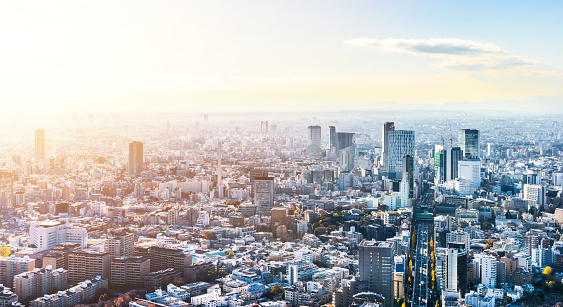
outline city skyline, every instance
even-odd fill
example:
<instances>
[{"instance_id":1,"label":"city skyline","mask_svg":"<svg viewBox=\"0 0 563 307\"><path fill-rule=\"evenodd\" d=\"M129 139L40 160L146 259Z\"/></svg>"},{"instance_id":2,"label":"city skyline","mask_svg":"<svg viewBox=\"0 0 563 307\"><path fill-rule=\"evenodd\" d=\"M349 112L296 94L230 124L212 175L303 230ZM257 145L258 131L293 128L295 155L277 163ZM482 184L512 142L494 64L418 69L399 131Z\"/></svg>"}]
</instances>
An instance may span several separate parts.
<instances>
[{"instance_id":1,"label":"city skyline","mask_svg":"<svg viewBox=\"0 0 563 307\"><path fill-rule=\"evenodd\" d=\"M501 1L493 3L482 1L460 4L441 0L423 4L412 1L385 2L359 1L341 3L336 1L303 3L295 1L272 2L244 1L236 4L226 1L120 2L119 6L103 1L88 4L59 1L46 3L38 2L2 3L1 27L6 46L1 52L6 59L0 74L2 82L0 98L7 110L36 112L70 110L77 112L125 112L129 110L163 112L171 108L182 111L208 112L279 111L297 107L306 110L377 109L434 109L448 103L466 104L474 102L479 110L491 107L531 110L530 103L556 105L563 99L559 85L563 79L563 64L559 56L563 46L557 38L563 25L558 17L562 4L553 0L534 3Z\"/></svg>"}]
</instances>

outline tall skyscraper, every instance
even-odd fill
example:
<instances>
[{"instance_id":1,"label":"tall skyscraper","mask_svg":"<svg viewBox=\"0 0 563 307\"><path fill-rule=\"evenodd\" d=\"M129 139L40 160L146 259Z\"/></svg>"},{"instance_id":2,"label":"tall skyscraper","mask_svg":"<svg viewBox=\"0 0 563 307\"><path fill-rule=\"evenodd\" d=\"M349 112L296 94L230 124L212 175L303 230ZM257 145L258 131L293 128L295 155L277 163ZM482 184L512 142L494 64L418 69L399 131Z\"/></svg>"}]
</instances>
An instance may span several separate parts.
<instances>
[{"instance_id":1,"label":"tall skyscraper","mask_svg":"<svg viewBox=\"0 0 563 307\"><path fill-rule=\"evenodd\" d=\"M355 133L337 132L336 135L336 152L338 159L339 164L343 172L347 172L351 171L354 167L355 150L356 146L355 141Z\"/></svg>"},{"instance_id":2,"label":"tall skyscraper","mask_svg":"<svg viewBox=\"0 0 563 307\"><path fill-rule=\"evenodd\" d=\"M41 129L37 129L36 131L35 129L35 161L36 163L42 161L46 158L46 151L45 134L45 130Z\"/></svg>"},{"instance_id":3,"label":"tall skyscraper","mask_svg":"<svg viewBox=\"0 0 563 307\"><path fill-rule=\"evenodd\" d=\"M383 165L387 170L389 179L402 179L403 169L403 158L408 155L414 156L415 140L415 132L406 130L389 130L387 133L387 142L385 150L386 152L384 160L388 163Z\"/></svg>"},{"instance_id":4,"label":"tall skyscraper","mask_svg":"<svg viewBox=\"0 0 563 307\"><path fill-rule=\"evenodd\" d=\"M473 182L473 187L477 189L480 185L481 181L480 175L481 176L481 160L460 160L458 163L458 178L464 178Z\"/></svg>"},{"instance_id":5,"label":"tall skyscraper","mask_svg":"<svg viewBox=\"0 0 563 307\"><path fill-rule=\"evenodd\" d=\"M254 181L254 203L258 208L260 214L267 215L271 215L271 210L274 204L274 177L256 177Z\"/></svg>"},{"instance_id":6,"label":"tall skyscraper","mask_svg":"<svg viewBox=\"0 0 563 307\"><path fill-rule=\"evenodd\" d=\"M329 149L331 152L335 151L336 141L336 133L335 126L329 126Z\"/></svg>"},{"instance_id":7,"label":"tall skyscraper","mask_svg":"<svg viewBox=\"0 0 563 307\"><path fill-rule=\"evenodd\" d=\"M261 121L261 132L263 133L267 133L268 131L268 121Z\"/></svg>"},{"instance_id":8,"label":"tall skyscraper","mask_svg":"<svg viewBox=\"0 0 563 307\"><path fill-rule=\"evenodd\" d=\"M408 195L409 199L415 198L414 197L414 157L410 155L406 155L403 159L402 176L402 180L406 180L408 183L409 192Z\"/></svg>"},{"instance_id":9,"label":"tall skyscraper","mask_svg":"<svg viewBox=\"0 0 563 307\"><path fill-rule=\"evenodd\" d=\"M486 286L492 288L496 287L496 280L497 270L496 266L497 262L495 256L484 256L480 258L481 272L481 283Z\"/></svg>"},{"instance_id":10,"label":"tall skyscraper","mask_svg":"<svg viewBox=\"0 0 563 307\"><path fill-rule=\"evenodd\" d=\"M221 159L222 153L221 142L218 142L218 152L217 150L218 158L218 167L217 171L218 179L217 183L218 187L218 196L221 200L223 197L222 178L222 170Z\"/></svg>"},{"instance_id":11,"label":"tall skyscraper","mask_svg":"<svg viewBox=\"0 0 563 307\"><path fill-rule=\"evenodd\" d=\"M467 289L467 251L462 249L452 248L436 248L436 282L438 291L450 290L454 290L461 293L463 297Z\"/></svg>"},{"instance_id":12,"label":"tall skyscraper","mask_svg":"<svg viewBox=\"0 0 563 307\"><path fill-rule=\"evenodd\" d=\"M359 259L359 267L360 281L369 281L370 291L371 291L384 296L387 307L393 306L394 300L394 247L393 242L381 241L364 241L360 243L358 251Z\"/></svg>"},{"instance_id":13,"label":"tall skyscraper","mask_svg":"<svg viewBox=\"0 0 563 307\"><path fill-rule=\"evenodd\" d=\"M308 129L308 136L309 144L308 149L307 151L309 155L316 155L320 154L321 146L321 127L317 125L313 126L309 126Z\"/></svg>"},{"instance_id":14,"label":"tall skyscraper","mask_svg":"<svg viewBox=\"0 0 563 307\"><path fill-rule=\"evenodd\" d=\"M389 139L388 141L389 131L395 130L394 123L395 122L385 122L383 127L382 138L382 155L381 164L383 167L387 167L388 163L388 157L389 151L388 153L389 147Z\"/></svg>"},{"instance_id":15,"label":"tall skyscraper","mask_svg":"<svg viewBox=\"0 0 563 307\"><path fill-rule=\"evenodd\" d=\"M139 175L142 173L143 167L143 143L138 141L134 141L129 144L129 173L135 175Z\"/></svg>"},{"instance_id":16,"label":"tall skyscraper","mask_svg":"<svg viewBox=\"0 0 563 307\"><path fill-rule=\"evenodd\" d=\"M458 133L458 142L460 147L463 152L465 159L480 159L479 130L473 129L460 129Z\"/></svg>"},{"instance_id":17,"label":"tall skyscraper","mask_svg":"<svg viewBox=\"0 0 563 307\"><path fill-rule=\"evenodd\" d=\"M463 155L462 150L458 147L452 147L441 145L436 145L434 152L435 180L435 184L439 184L445 182L453 180L459 177L458 175L459 171L459 161L463 161Z\"/></svg>"}]
</instances>

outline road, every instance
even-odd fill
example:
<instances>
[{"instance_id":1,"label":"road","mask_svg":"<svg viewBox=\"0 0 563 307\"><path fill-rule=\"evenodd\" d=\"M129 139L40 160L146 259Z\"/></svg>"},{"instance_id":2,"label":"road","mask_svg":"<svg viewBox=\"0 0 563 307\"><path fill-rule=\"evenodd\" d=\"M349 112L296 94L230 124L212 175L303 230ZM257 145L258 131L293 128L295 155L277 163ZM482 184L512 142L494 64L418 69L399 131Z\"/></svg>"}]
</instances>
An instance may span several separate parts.
<instances>
[{"instance_id":1,"label":"road","mask_svg":"<svg viewBox=\"0 0 563 307\"><path fill-rule=\"evenodd\" d=\"M426 307L430 306L432 296L430 278L430 239L433 235L433 218L417 216L417 214L426 213L432 200L432 196L428 195L423 195L417 202L413 211L413 217L411 229L415 234L415 245L413 259L413 291L410 300L412 307Z\"/></svg>"}]
</instances>

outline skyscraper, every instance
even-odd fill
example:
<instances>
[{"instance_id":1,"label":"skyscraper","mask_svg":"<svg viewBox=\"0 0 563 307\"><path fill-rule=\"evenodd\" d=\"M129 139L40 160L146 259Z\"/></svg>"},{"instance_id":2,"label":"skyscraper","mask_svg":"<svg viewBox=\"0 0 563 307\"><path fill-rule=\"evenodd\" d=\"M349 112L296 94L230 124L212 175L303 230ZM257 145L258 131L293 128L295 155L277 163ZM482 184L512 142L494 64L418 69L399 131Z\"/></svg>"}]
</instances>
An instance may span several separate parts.
<instances>
[{"instance_id":1,"label":"skyscraper","mask_svg":"<svg viewBox=\"0 0 563 307\"><path fill-rule=\"evenodd\" d=\"M388 157L389 143L388 139L389 131L395 130L394 129L394 122L385 122L383 127L382 138L382 155L381 164L383 167L387 167L388 163Z\"/></svg>"},{"instance_id":2,"label":"skyscraper","mask_svg":"<svg viewBox=\"0 0 563 307\"><path fill-rule=\"evenodd\" d=\"M35 161L36 163L41 161L45 159L46 155L45 133L45 130L42 129L39 129L35 130Z\"/></svg>"},{"instance_id":3,"label":"skyscraper","mask_svg":"<svg viewBox=\"0 0 563 307\"><path fill-rule=\"evenodd\" d=\"M267 133L268 131L268 121L261 121L261 132L263 133Z\"/></svg>"},{"instance_id":4,"label":"skyscraper","mask_svg":"<svg viewBox=\"0 0 563 307\"><path fill-rule=\"evenodd\" d=\"M409 191L408 196L411 200L414 196L414 160L413 156L409 155L406 155L403 159L402 176L402 180L406 180L408 183Z\"/></svg>"},{"instance_id":5,"label":"skyscraper","mask_svg":"<svg viewBox=\"0 0 563 307\"><path fill-rule=\"evenodd\" d=\"M133 175L139 175L142 173L143 167L143 143L136 141L129 143L129 173Z\"/></svg>"},{"instance_id":6,"label":"skyscraper","mask_svg":"<svg viewBox=\"0 0 563 307\"><path fill-rule=\"evenodd\" d=\"M336 145L336 133L335 126L329 126L329 150L332 152Z\"/></svg>"},{"instance_id":7,"label":"skyscraper","mask_svg":"<svg viewBox=\"0 0 563 307\"><path fill-rule=\"evenodd\" d=\"M338 132L336 135L336 152L338 159L339 164L343 172L347 172L351 171L354 167L355 149L355 133Z\"/></svg>"},{"instance_id":8,"label":"skyscraper","mask_svg":"<svg viewBox=\"0 0 563 307\"><path fill-rule=\"evenodd\" d=\"M271 215L271 210L274 204L274 177L256 177L254 181L254 203L258 208L260 214L267 215Z\"/></svg>"},{"instance_id":9,"label":"skyscraper","mask_svg":"<svg viewBox=\"0 0 563 307\"><path fill-rule=\"evenodd\" d=\"M447 290L454 290L461 293L462 298L467 290L467 251L463 249L451 248L446 249L447 265L447 272L446 277L445 286Z\"/></svg>"},{"instance_id":10,"label":"skyscraper","mask_svg":"<svg viewBox=\"0 0 563 307\"><path fill-rule=\"evenodd\" d=\"M450 147L442 145L436 145L434 152L435 180L435 184L439 184L444 182L453 180L459 177L458 175L459 171L459 161L463 161L463 155L462 150L458 147Z\"/></svg>"},{"instance_id":11,"label":"skyscraper","mask_svg":"<svg viewBox=\"0 0 563 307\"><path fill-rule=\"evenodd\" d=\"M307 151L309 155L316 155L320 154L321 140L321 127L317 125L313 126L309 126L308 129L308 136L309 144L308 149Z\"/></svg>"},{"instance_id":12,"label":"skyscraper","mask_svg":"<svg viewBox=\"0 0 563 307\"><path fill-rule=\"evenodd\" d=\"M359 259L359 267L360 281L369 281L370 291L371 291L384 296L387 307L393 306L394 296L394 252L393 242L381 241L364 241L360 243L358 251Z\"/></svg>"},{"instance_id":13,"label":"skyscraper","mask_svg":"<svg viewBox=\"0 0 563 307\"><path fill-rule=\"evenodd\" d=\"M384 164L383 167L387 168L389 179L402 179L403 169L403 158L408 155L414 156L415 138L415 132L406 130L389 130L387 133L387 144L385 145L386 157L387 164Z\"/></svg>"},{"instance_id":14,"label":"skyscraper","mask_svg":"<svg viewBox=\"0 0 563 307\"><path fill-rule=\"evenodd\" d=\"M458 135L458 142L460 147L463 152L465 159L479 159L480 157L479 133L479 130L473 129L460 129Z\"/></svg>"},{"instance_id":15,"label":"skyscraper","mask_svg":"<svg viewBox=\"0 0 563 307\"><path fill-rule=\"evenodd\" d=\"M221 161L222 151L221 142L218 142L218 149L217 153L218 157L218 167L217 171L218 179L217 183L218 187L218 196L221 200L223 197L222 178L222 165Z\"/></svg>"}]
</instances>

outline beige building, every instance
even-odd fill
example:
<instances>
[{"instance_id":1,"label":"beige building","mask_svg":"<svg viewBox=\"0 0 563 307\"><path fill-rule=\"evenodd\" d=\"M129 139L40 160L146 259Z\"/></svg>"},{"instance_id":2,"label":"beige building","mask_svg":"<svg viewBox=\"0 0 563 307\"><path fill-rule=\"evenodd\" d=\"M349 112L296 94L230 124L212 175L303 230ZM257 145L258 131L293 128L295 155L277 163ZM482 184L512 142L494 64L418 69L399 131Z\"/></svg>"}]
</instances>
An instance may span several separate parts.
<instances>
[{"instance_id":1,"label":"beige building","mask_svg":"<svg viewBox=\"0 0 563 307\"><path fill-rule=\"evenodd\" d=\"M134 252L135 238L133 233L129 233L124 229L119 229L121 230L116 230L109 233L105 241L104 250L109 253L111 258L128 257L134 256Z\"/></svg>"},{"instance_id":2,"label":"beige building","mask_svg":"<svg viewBox=\"0 0 563 307\"><path fill-rule=\"evenodd\" d=\"M111 262L111 282L112 288L118 289L131 288L142 288L145 276L150 273L150 260L142 257L121 257L119 258L113 258Z\"/></svg>"},{"instance_id":3,"label":"beige building","mask_svg":"<svg viewBox=\"0 0 563 307\"><path fill-rule=\"evenodd\" d=\"M159 246L153 246L147 247L139 245L135 247L135 256L141 256L150 259L151 272L154 272L164 270L170 268L178 269L183 271L185 267L192 264L192 258L191 254L185 254L182 249L171 248Z\"/></svg>"},{"instance_id":4,"label":"beige building","mask_svg":"<svg viewBox=\"0 0 563 307\"><path fill-rule=\"evenodd\" d=\"M35 259L32 259L26 256L21 258L12 255L5 258L0 258L0 284L11 288L13 285L14 276L24 272L32 271L35 267Z\"/></svg>"},{"instance_id":5,"label":"beige building","mask_svg":"<svg viewBox=\"0 0 563 307\"><path fill-rule=\"evenodd\" d=\"M93 251L74 251L69 253L68 266L69 266L68 277L69 282L73 284L99 276L105 278L109 278L111 273L110 257L109 253Z\"/></svg>"},{"instance_id":6,"label":"beige building","mask_svg":"<svg viewBox=\"0 0 563 307\"><path fill-rule=\"evenodd\" d=\"M32 299L48 294L68 288L68 271L61 268L54 271L51 267L41 269L37 268L31 271L19 274L14 277L14 290L21 302L27 302Z\"/></svg>"}]
</instances>

